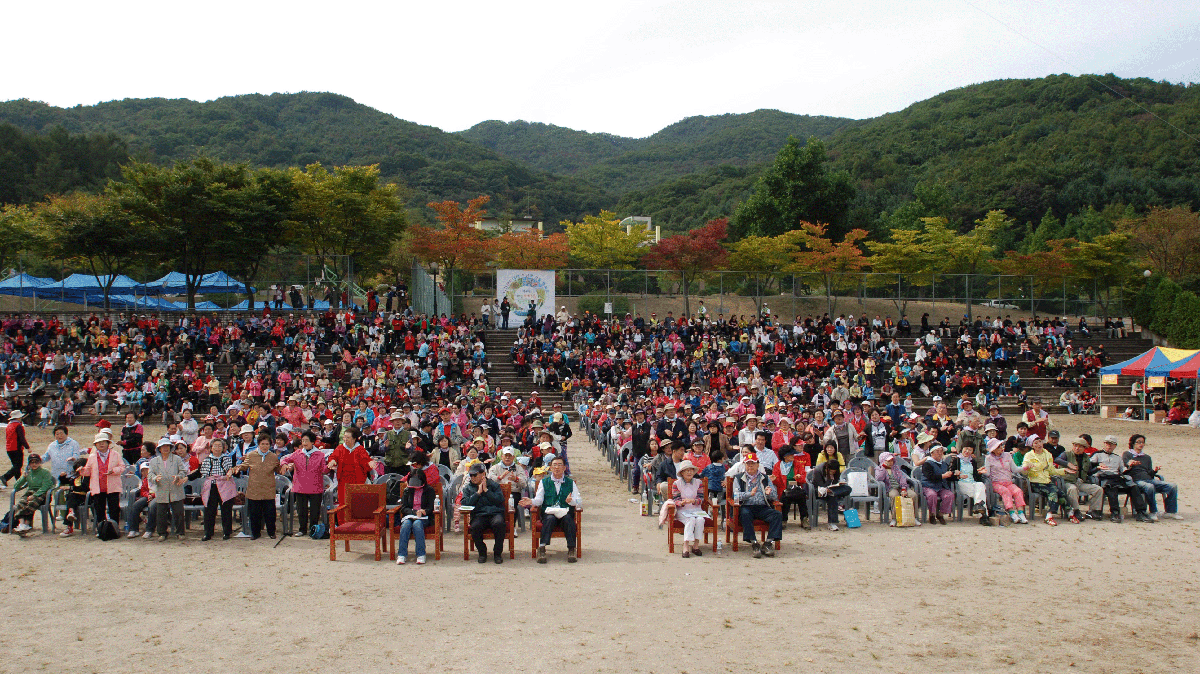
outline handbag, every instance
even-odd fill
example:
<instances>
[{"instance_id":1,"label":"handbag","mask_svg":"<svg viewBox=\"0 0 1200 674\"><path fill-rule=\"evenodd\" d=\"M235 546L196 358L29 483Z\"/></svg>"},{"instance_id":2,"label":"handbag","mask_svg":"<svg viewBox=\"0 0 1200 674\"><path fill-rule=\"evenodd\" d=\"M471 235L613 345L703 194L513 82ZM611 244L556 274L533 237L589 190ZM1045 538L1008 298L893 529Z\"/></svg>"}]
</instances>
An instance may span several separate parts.
<instances>
[{"instance_id":1,"label":"handbag","mask_svg":"<svg viewBox=\"0 0 1200 674\"><path fill-rule=\"evenodd\" d=\"M893 498L893 516L896 521L896 527L911 527L917 525L917 519L912 499L899 496Z\"/></svg>"}]
</instances>

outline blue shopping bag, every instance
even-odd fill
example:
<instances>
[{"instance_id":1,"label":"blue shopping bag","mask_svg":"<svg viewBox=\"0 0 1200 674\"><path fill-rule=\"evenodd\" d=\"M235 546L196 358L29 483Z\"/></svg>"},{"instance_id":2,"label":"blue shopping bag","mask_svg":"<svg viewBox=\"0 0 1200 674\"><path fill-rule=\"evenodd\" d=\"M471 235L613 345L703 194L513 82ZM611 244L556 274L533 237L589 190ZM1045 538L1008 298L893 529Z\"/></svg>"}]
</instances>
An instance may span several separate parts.
<instances>
[{"instance_id":1,"label":"blue shopping bag","mask_svg":"<svg viewBox=\"0 0 1200 674\"><path fill-rule=\"evenodd\" d=\"M859 528L862 526L858 510L855 507L844 511L844 516L847 528Z\"/></svg>"}]
</instances>

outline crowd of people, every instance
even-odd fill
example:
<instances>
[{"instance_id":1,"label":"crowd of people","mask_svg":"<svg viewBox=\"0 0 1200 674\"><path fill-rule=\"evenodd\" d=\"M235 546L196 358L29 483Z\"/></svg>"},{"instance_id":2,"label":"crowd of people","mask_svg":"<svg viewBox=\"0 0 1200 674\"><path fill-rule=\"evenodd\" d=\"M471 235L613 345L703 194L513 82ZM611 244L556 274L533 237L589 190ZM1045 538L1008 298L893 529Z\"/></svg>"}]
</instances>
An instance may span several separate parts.
<instances>
[{"instance_id":1,"label":"crowd of people","mask_svg":"<svg viewBox=\"0 0 1200 674\"><path fill-rule=\"evenodd\" d=\"M346 486L396 474L404 482L417 472L416 484L402 484L394 500L399 503L407 491L442 482L449 501L460 506L510 482L522 508L537 511L543 536L573 529L573 519L559 515L559 507L572 512L583 503L569 476L566 441L572 433L560 403L544 403L537 393L522 399L488 387L482 321L472 316L433 319L408 312L389 315L330 311L314 316L273 316L269 310L261 316L231 318L185 317L168 324L152 316L77 318L67 327L53 318L10 318L4 331L15 381L24 372L44 372L67 400L95 407L111 390L155 390L155 402L142 404L131 396L101 413L125 409L123 424L115 426L102 416L88 448L70 437L69 416L46 420L56 437L44 453L30 451L24 425L42 392L10 396L5 430L11 468L2 480L3 488L15 477L22 496L5 522L15 533L30 533L34 514L52 497L62 506L63 536L74 535L82 517L91 517L99 532L106 522L122 523L127 538L183 536L185 503L202 506L204 541L213 539L218 512L224 538L231 538L234 506L245 504L244 537L276 536L275 475L290 477L289 496L299 518L298 536L313 532L328 504L344 503ZM426 492L416 491L418 517L396 523L418 542L418 563L423 563ZM485 505L477 505L471 530L492 523ZM158 438L146 437L146 423L160 416L166 431ZM225 384L217 381L215 364L228 363L233 374ZM492 558L498 560L504 537L498 536ZM573 536L569 536L568 561L575 561ZM487 550L477 535L476 549Z\"/></svg>"},{"instance_id":2,"label":"crowd of people","mask_svg":"<svg viewBox=\"0 0 1200 674\"><path fill-rule=\"evenodd\" d=\"M1178 520L1177 486L1162 479L1140 433L1123 440L1109 434L1098 444L1086 433L1064 445L1050 415L1036 398L1012 427L994 406L986 413L976 412L970 399L953 409L940 400L927 410L912 410L895 393L887 406L845 405L830 399L821 406L768 388L726 403L710 392L698 393L698 404L678 395L636 396L625 399L611 388L595 399L580 398L579 411L603 447L619 448L621 459L630 464L632 490L640 490L659 506L661 521L673 517L685 524L685 557L698 551L696 517L722 517L725 505L700 516L695 511L708 503L740 504L740 528L755 557L773 555L770 544L760 546L754 535L754 520L768 525L767 542L777 541L793 507L805 529L815 525L820 513L809 511L809 502L825 503L828 528L837 532L851 495L868 497L874 513L892 513L889 523L896 527L896 499L910 499L911 512L927 511L926 524L945 524L958 498L964 499L982 526L1028 523L1029 499L1044 500L1044 522L1055 527L1060 517L1076 524L1088 519L1099 520L1106 500L1112 522L1123 522L1119 497L1127 496L1136 520L1149 523L1159 521L1159 495L1167 517ZM696 495L695 484L706 479L709 494ZM721 411L706 419L714 405Z\"/></svg>"},{"instance_id":3,"label":"crowd of people","mask_svg":"<svg viewBox=\"0 0 1200 674\"><path fill-rule=\"evenodd\" d=\"M424 562L424 530L431 525L431 485L441 484L447 511L473 507L470 532L482 563L488 558L485 533L493 534L492 559L500 564L504 507L531 509L542 525L538 562L545 562L550 531L568 532L568 561L575 561L573 511L583 503L571 475L566 441L573 435L562 399L608 444L628 448L634 484L687 522L685 552L694 555L706 497L739 503L743 529L756 556L774 553L753 539L754 521L765 522L768 541L778 541L792 509L810 527L809 502L824 502L830 528L840 525L847 498L858 491L853 463L863 461L884 512L895 497L928 509L927 522L943 523L958 493L971 500L982 524L1022 522L1028 496L1046 500L1046 522L1097 517L1102 504L1126 493L1139 520L1155 521L1159 493L1169 516L1177 516L1176 487L1162 480L1137 435L1120 455L1111 436L1097 449L1086 435L1064 448L1040 399L1029 399L1015 425L999 414L998 397L1024 394L1018 376L1000 374L1015 359L1037 360L1042 368L1096 366L1104 362L1103 347L1073 350L1070 327L1059 321L986 320L914 327L906 320L823 316L782 324L773 318L731 317L597 319L589 314L524 320L510 353L520 372L547 389L547 402L535 391L525 398L488 387L483 318L331 310L317 315L274 315L270 310L253 317L183 317L167 322L152 316L80 317L65 323L53 317L10 317L4 324L3 373L17 384L8 402L7 449L21 498L6 523L20 534L31 531L34 513L55 493L61 495L66 536L84 518L122 524L127 537L183 536L186 503L202 505L205 541L214 537L218 512L224 538L232 536L233 505L245 503L243 535L276 537L275 475L288 475L302 536L316 530L327 499L343 503L345 486L395 474L404 484L393 500L410 516L396 525L405 543L397 562L406 564L408 538L416 539L418 564ZM104 410L107 399L127 414L118 428L102 418L87 450L70 437L69 404ZM65 404L57 417L43 417L56 436L45 453L30 452L23 426L58 389ZM160 414L167 430L158 439L146 438L143 423ZM913 392L933 396L929 409L915 409ZM515 496L511 505L494 503L504 483ZM221 383L214 366L226 363L233 374ZM697 479L707 479L709 494L697 494ZM900 344L912 338L912 355Z\"/></svg>"},{"instance_id":4,"label":"crowd of people","mask_svg":"<svg viewBox=\"0 0 1200 674\"><path fill-rule=\"evenodd\" d=\"M1008 395L1024 407L1027 393L1013 364L1019 360L1034 361L1041 372L1070 377L1077 402L1072 411L1091 411L1093 396L1083 385L1106 360L1103 344L1079 349L1071 344L1072 335L1090 330L1083 318L1073 329L1059 319L1028 320L996 317L931 326L926 313L918 330L903 316L899 322L879 317L830 316L799 318L789 324L772 317L710 316L704 311L694 318L627 316L606 320L586 313L576 317L561 312L557 317L524 323L510 352L520 376L532 376L536 384L568 392L581 388L594 396L610 385L620 391L661 391L686 395L694 387L714 391L723 398L747 394L752 383L767 383L809 401L822 394L840 401L886 399L894 392L907 396L971 397L980 409ZM1105 322L1109 334L1124 333L1119 319ZM911 338L911 353L901 344Z\"/></svg>"}]
</instances>

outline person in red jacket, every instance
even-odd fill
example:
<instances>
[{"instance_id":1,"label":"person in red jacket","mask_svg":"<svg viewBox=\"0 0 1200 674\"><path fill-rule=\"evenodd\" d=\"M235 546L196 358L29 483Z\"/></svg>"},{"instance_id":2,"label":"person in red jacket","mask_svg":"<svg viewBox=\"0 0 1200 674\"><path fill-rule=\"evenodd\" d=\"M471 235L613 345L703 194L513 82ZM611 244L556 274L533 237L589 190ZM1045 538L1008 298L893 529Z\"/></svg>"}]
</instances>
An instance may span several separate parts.
<instances>
[{"instance_id":1,"label":"person in red jacket","mask_svg":"<svg viewBox=\"0 0 1200 674\"><path fill-rule=\"evenodd\" d=\"M361 436L361 429L352 426L345 429L344 440L329 456L328 468L336 472L338 495L337 504L341 505L345 504L345 485L350 484L365 484L371 470L381 469L380 464L373 460L362 445L358 442ZM345 445L348 440L353 446L349 448Z\"/></svg>"},{"instance_id":2,"label":"person in red jacket","mask_svg":"<svg viewBox=\"0 0 1200 674\"><path fill-rule=\"evenodd\" d=\"M6 488L9 478L19 478L24 464L24 452L30 449L21 420L24 415L23 410L15 409L9 415L9 421L5 431L6 450L11 464L11 469L0 478L0 488Z\"/></svg>"}]
</instances>

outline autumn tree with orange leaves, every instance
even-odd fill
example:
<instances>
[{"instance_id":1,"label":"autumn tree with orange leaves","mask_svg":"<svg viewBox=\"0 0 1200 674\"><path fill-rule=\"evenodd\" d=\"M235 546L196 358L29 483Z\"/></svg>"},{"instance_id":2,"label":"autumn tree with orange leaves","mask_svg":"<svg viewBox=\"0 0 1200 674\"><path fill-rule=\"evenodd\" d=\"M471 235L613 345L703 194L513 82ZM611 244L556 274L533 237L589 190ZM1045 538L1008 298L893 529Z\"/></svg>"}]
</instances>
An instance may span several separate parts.
<instances>
[{"instance_id":1,"label":"autumn tree with orange leaves","mask_svg":"<svg viewBox=\"0 0 1200 674\"><path fill-rule=\"evenodd\" d=\"M455 269L476 269L482 267L488 259L488 251L485 233L473 225L486 215L482 207L490 201L489 196L480 196L468 201L465 208L455 201L430 202L428 206L435 211L440 227L417 225L412 228L412 253L424 263L437 263L450 279Z\"/></svg>"},{"instance_id":2,"label":"autumn tree with orange leaves","mask_svg":"<svg viewBox=\"0 0 1200 674\"><path fill-rule=\"evenodd\" d=\"M835 295L852 287L847 277L865 269L869 263L858 243L867 237L867 232L858 228L850 230L840 242L834 243L827 235L827 225L802 221L800 229L802 249L794 253L795 264L788 271L818 279L825 287L828 313L833 317L836 304Z\"/></svg>"},{"instance_id":3,"label":"autumn tree with orange leaves","mask_svg":"<svg viewBox=\"0 0 1200 674\"><path fill-rule=\"evenodd\" d=\"M567 234L561 233L553 234L544 237L539 229L531 229L525 232L507 232L489 241L487 245L492 250L495 262L502 268L519 269L556 269L566 266L570 250Z\"/></svg>"}]
</instances>

